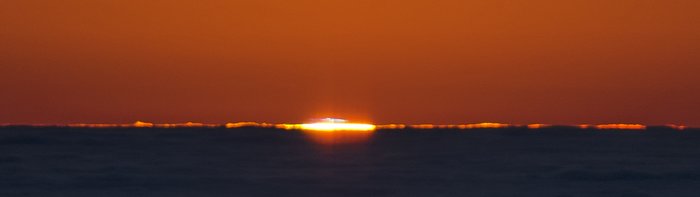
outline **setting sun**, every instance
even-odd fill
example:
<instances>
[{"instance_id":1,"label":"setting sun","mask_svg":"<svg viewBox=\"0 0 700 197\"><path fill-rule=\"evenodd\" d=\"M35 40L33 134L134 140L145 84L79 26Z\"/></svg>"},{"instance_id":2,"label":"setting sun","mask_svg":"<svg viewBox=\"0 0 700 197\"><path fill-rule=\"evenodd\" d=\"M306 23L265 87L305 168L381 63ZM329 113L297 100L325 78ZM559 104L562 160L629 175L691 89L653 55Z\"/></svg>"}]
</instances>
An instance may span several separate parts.
<instances>
[{"instance_id":1,"label":"setting sun","mask_svg":"<svg viewBox=\"0 0 700 197\"><path fill-rule=\"evenodd\" d=\"M326 118L319 122L302 124L298 127L303 130L327 131L370 131L375 130L376 126L372 124L360 123L349 123L345 120L342 119Z\"/></svg>"}]
</instances>

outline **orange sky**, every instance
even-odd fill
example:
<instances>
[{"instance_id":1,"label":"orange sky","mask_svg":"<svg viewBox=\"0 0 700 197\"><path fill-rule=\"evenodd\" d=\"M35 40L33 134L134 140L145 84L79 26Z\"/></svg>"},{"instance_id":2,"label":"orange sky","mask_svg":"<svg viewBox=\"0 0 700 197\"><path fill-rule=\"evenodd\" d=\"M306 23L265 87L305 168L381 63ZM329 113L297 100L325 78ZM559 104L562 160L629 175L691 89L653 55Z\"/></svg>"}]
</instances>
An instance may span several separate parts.
<instances>
[{"instance_id":1,"label":"orange sky","mask_svg":"<svg viewBox=\"0 0 700 197\"><path fill-rule=\"evenodd\" d=\"M300 122L314 117L331 115L380 123L457 123L474 122L541 123L559 124L631 122L649 124L681 123L700 127L700 0L512 0L508 1L428 0L240 0L200 1L168 0L156 1L126 0L2 1L0 15L0 123L132 122L138 120L157 122L179 122L190 121L220 123L231 121Z\"/></svg>"}]
</instances>

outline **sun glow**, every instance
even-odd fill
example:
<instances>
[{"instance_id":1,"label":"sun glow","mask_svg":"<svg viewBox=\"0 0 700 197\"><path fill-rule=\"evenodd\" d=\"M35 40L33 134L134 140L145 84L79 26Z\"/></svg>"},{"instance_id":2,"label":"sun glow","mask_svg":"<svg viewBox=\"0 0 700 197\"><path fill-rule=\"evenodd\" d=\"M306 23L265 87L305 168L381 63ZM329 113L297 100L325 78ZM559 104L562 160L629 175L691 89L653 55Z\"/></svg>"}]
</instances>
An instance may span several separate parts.
<instances>
[{"instance_id":1,"label":"sun glow","mask_svg":"<svg viewBox=\"0 0 700 197\"><path fill-rule=\"evenodd\" d=\"M645 125L639 124L599 124L601 125L596 125L596 128L600 130L616 129L617 130L645 130L647 127Z\"/></svg>"},{"instance_id":2,"label":"sun glow","mask_svg":"<svg viewBox=\"0 0 700 197\"><path fill-rule=\"evenodd\" d=\"M303 130L330 131L368 131L375 130L376 126L371 124L353 123L309 123L307 124L301 124L300 127Z\"/></svg>"},{"instance_id":3,"label":"sun glow","mask_svg":"<svg viewBox=\"0 0 700 197\"><path fill-rule=\"evenodd\" d=\"M326 131L372 131L376 129L376 126L372 124L360 123L348 123L346 120L329 118L324 118L320 122L301 124L300 123L299 128L303 130Z\"/></svg>"}]
</instances>

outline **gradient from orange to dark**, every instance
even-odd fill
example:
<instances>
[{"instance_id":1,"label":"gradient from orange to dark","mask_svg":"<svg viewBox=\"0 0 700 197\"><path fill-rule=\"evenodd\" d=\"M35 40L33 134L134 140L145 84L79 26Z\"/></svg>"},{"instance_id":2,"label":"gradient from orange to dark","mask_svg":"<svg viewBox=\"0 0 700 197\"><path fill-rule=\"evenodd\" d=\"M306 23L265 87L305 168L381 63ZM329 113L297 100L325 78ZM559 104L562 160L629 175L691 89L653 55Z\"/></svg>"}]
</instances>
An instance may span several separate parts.
<instances>
[{"instance_id":1,"label":"gradient from orange to dark","mask_svg":"<svg viewBox=\"0 0 700 197\"><path fill-rule=\"evenodd\" d=\"M632 123L655 124L680 123L700 127L700 0L547 0L513 1L438 0L432 1L402 0L230 0L212 1L42 0L6 0L0 8L0 122L11 123L125 123L141 120L153 122L178 122L191 121L215 123L242 121L277 122L300 122L323 116L336 116L378 123L454 123L485 122L571 124L586 123Z\"/></svg>"}]
</instances>

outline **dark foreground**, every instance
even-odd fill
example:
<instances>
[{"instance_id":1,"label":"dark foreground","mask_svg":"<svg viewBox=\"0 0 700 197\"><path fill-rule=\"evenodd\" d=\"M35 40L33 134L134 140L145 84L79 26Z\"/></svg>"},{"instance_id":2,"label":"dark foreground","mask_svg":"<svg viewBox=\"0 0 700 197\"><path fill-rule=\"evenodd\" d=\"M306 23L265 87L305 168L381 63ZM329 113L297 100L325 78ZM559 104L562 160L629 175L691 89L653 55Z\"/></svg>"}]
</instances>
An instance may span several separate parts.
<instances>
[{"instance_id":1,"label":"dark foreground","mask_svg":"<svg viewBox=\"0 0 700 197\"><path fill-rule=\"evenodd\" d=\"M585 131L568 128L558 128L533 131L522 129L451 131L447 130L415 131L377 131L368 139L346 143L319 143L303 132L265 129L94 129L45 128L1 128L0 133L0 196L562 196L700 196L700 132L655 130L643 131Z\"/></svg>"}]
</instances>

